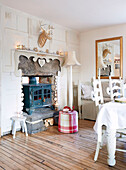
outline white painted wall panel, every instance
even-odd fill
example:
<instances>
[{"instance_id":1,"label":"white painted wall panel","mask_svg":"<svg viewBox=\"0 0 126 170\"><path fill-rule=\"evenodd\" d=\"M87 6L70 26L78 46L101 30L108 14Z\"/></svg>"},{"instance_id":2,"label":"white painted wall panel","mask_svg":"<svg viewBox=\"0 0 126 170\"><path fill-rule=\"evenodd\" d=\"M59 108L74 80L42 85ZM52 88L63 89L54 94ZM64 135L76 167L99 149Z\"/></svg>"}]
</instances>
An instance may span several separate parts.
<instances>
[{"instance_id":1,"label":"white painted wall panel","mask_svg":"<svg viewBox=\"0 0 126 170\"><path fill-rule=\"evenodd\" d=\"M8 28L16 30L17 28L17 17L15 12L11 12L13 11L9 9L5 9L5 12L3 17L5 18L4 22L5 28Z\"/></svg>"},{"instance_id":2,"label":"white painted wall panel","mask_svg":"<svg viewBox=\"0 0 126 170\"><path fill-rule=\"evenodd\" d=\"M63 41L66 42L66 30L62 28L57 26L58 25L54 25L53 34L53 40Z\"/></svg>"},{"instance_id":3,"label":"white painted wall panel","mask_svg":"<svg viewBox=\"0 0 126 170\"><path fill-rule=\"evenodd\" d=\"M4 63L3 64L3 71L5 72L9 72L13 71L12 64L13 66L13 60L14 56L12 56L12 50L15 49L17 44L22 44L26 46L27 46L28 42L28 34L16 31L9 29L5 29L4 32L5 37L4 35L3 45L4 51L2 56L3 58Z\"/></svg>"},{"instance_id":4,"label":"white painted wall panel","mask_svg":"<svg viewBox=\"0 0 126 170\"><path fill-rule=\"evenodd\" d=\"M79 33L78 33L74 31L70 30L68 31L67 32L67 42L72 43L79 45L80 42Z\"/></svg>"},{"instance_id":5,"label":"white painted wall panel","mask_svg":"<svg viewBox=\"0 0 126 170\"><path fill-rule=\"evenodd\" d=\"M66 51L67 50L66 47L66 42L62 41L54 40L55 39L51 40L49 46L50 44L50 49L49 47L50 51L51 52L55 52L56 54L56 51Z\"/></svg>"},{"instance_id":6,"label":"white painted wall panel","mask_svg":"<svg viewBox=\"0 0 126 170\"><path fill-rule=\"evenodd\" d=\"M38 36L40 31L40 26L43 25L50 23L46 20L42 19L41 20L37 18L33 17L32 19L30 16L29 21L29 31L30 35Z\"/></svg>"},{"instance_id":7,"label":"white painted wall panel","mask_svg":"<svg viewBox=\"0 0 126 170\"><path fill-rule=\"evenodd\" d=\"M15 75L13 74L7 73L3 73L2 76L2 110L1 121L2 133L7 132L5 131L10 131L11 129L11 123L12 121L10 119L15 113L16 112L18 111L18 108L20 108L20 104L17 99L18 99L18 96L20 99L21 94L21 90L20 92L21 86L21 78L19 77L15 77Z\"/></svg>"},{"instance_id":8,"label":"white painted wall panel","mask_svg":"<svg viewBox=\"0 0 126 170\"><path fill-rule=\"evenodd\" d=\"M21 31L22 32L28 33L28 18L25 16L19 16L18 14L17 19L17 30Z\"/></svg>"}]
</instances>

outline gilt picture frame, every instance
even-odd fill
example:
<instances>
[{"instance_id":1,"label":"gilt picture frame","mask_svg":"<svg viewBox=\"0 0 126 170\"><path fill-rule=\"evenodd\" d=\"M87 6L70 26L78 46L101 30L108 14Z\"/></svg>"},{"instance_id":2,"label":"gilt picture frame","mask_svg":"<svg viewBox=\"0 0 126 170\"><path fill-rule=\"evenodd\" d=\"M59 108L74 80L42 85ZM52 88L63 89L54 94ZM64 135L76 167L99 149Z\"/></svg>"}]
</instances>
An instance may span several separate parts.
<instances>
[{"instance_id":1,"label":"gilt picture frame","mask_svg":"<svg viewBox=\"0 0 126 170\"><path fill-rule=\"evenodd\" d=\"M103 79L108 79L110 75L114 79L119 79L120 77L123 78L123 38L121 35L120 37L116 37L104 39L97 40L95 41L96 49L96 77L97 79L99 74L100 76L100 78Z\"/></svg>"}]
</instances>

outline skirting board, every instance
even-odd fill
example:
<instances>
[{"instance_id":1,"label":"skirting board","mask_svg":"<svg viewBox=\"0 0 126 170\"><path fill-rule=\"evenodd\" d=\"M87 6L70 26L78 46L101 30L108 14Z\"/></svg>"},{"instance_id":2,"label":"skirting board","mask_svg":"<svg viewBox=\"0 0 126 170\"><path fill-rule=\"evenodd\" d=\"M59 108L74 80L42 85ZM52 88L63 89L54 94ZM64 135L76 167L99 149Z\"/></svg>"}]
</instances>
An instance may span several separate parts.
<instances>
[{"instance_id":1,"label":"skirting board","mask_svg":"<svg viewBox=\"0 0 126 170\"><path fill-rule=\"evenodd\" d=\"M1 137L9 134L12 134L12 130L4 132L3 133ZM21 131L21 128L17 128L16 131L16 132ZM1 132L1 127L0 130ZM1 134L1 133L0 132L0 134Z\"/></svg>"}]
</instances>

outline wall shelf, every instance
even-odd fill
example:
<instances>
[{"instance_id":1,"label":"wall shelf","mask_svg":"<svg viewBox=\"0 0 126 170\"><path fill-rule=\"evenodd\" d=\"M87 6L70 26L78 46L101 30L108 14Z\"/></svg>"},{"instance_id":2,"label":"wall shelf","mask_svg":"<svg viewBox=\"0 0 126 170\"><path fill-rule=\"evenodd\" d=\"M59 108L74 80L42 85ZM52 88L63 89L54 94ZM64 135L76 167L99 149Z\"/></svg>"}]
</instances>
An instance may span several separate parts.
<instances>
[{"instance_id":1,"label":"wall shelf","mask_svg":"<svg viewBox=\"0 0 126 170\"><path fill-rule=\"evenodd\" d=\"M23 53L27 53L31 54L29 53L33 54L37 54L39 56L47 56L54 57L63 58L66 56L55 54L57 53L53 53L41 52L37 52L33 50L27 50L15 49L15 51Z\"/></svg>"}]
</instances>

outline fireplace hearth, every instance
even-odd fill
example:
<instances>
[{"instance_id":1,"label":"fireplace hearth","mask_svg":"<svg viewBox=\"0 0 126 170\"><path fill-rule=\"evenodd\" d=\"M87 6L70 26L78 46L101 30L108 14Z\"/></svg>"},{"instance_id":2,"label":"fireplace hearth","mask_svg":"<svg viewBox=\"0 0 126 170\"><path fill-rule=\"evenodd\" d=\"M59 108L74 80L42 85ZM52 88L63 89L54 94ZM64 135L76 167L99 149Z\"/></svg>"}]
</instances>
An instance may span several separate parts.
<instances>
[{"instance_id":1,"label":"fireplace hearth","mask_svg":"<svg viewBox=\"0 0 126 170\"><path fill-rule=\"evenodd\" d=\"M60 113L57 112L59 111L52 110L52 109L48 107L43 107L45 108L39 108L35 109L32 113L32 115L26 115L27 117L26 123L27 125L27 129L29 134L33 134L47 129L44 124L44 120L48 118L52 118Z\"/></svg>"}]
</instances>

